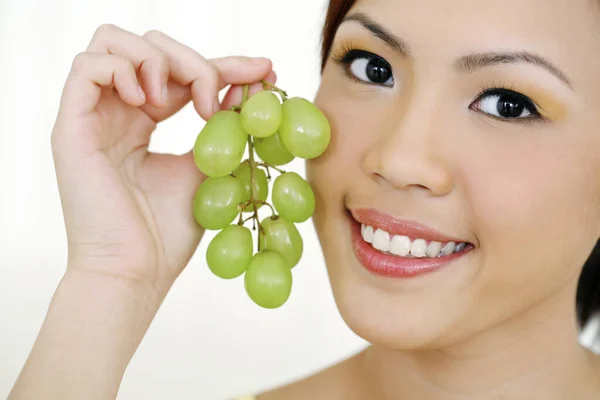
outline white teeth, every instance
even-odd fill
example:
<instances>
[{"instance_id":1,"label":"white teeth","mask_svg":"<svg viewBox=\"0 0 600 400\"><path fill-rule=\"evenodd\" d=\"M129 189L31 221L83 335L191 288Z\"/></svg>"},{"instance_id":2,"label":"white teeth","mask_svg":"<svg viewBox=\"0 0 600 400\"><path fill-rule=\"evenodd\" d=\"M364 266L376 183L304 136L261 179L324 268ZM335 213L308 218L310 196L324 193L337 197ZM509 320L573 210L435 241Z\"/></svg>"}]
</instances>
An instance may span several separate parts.
<instances>
[{"instance_id":1,"label":"white teeth","mask_svg":"<svg viewBox=\"0 0 600 400\"><path fill-rule=\"evenodd\" d=\"M424 257L426 256L427 246L427 242L423 239L416 239L412 242L411 247L411 254L416 257Z\"/></svg>"},{"instance_id":2,"label":"white teeth","mask_svg":"<svg viewBox=\"0 0 600 400\"><path fill-rule=\"evenodd\" d=\"M452 254L454 252L456 244L454 243L456 242L447 242L441 250L441 254L445 256Z\"/></svg>"},{"instance_id":3,"label":"white teeth","mask_svg":"<svg viewBox=\"0 0 600 400\"><path fill-rule=\"evenodd\" d=\"M426 254L427 256L432 258L437 257L440 252L442 246L442 242L432 241L427 247Z\"/></svg>"},{"instance_id":4,"label":"white teeth","mask_svg":"<svg viewBox=\"0 0 600 400\"><path fill-rule=\"evenodd\" d=\"M369 226L365 226L365 227L364 231L362 235L364 240L368 243L372 243L373 242L374 232L373 227Z\"/></svg>"},{"instance_id":5,"label":"white teeth","mask_svg":"<svg viewBox=\"0 0 600 400\"><path fill-rule=\"evenodd\" d=\"M361 236L366 243L371 243L374 248L382 252L387 252L394 255L404 257L414 257L421 258L426 257L433 258L447 256L465 249L466 243L449 242L444 244L438 241L433 241L429 243L424 239L415 239L411 241L410 237L399 235L392 235L385 231L380 229L375 229L371 226L361 224Z\"/></svg>"},{"instance_id":6,"label":"white teeth","mask_svg":"<svg viewBox=\"0 0 600 400\"><path fill-rule=\"evenodd\" d=\"M394 235L390 243L390 253L400 256L407 256L410 252L411 247L411 243L410 238L406 236Z\"/></svg>"},{"instance_id":7,"label":"white teeth","mask_svg":"<svg viewBox=\"0 0 600 400\"><path fill-rule=\"evenodd\" d=\"M375 249L382 251L388 251L390 248L390 234L380 229L377 229L374 234L373 240L372 244Z\"/></svg>"}]
</instances>

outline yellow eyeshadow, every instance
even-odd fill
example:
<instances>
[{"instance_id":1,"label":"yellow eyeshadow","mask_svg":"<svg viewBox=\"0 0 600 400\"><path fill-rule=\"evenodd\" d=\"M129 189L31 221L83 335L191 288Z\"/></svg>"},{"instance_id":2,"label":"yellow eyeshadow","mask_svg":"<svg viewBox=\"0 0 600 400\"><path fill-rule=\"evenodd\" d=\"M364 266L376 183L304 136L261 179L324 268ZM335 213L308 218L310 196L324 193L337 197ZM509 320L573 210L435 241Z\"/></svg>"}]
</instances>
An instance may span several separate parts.
<instances>
[{"instance_id":1,"label":"yellow eyeshadow","mask_svg":"<svg viewBox=\"0 0 600 400\"><path fill-rule=\"evenodd\" d=\"M557 121L563 119L568 112L568 108L566 104L559 99L558 96L548 90L534 84L516 83L509 88L528 97L529 97L536 105L541 116L551 121ZM347 36L334 41L330 53L331 57L339 59L348 51L354 49L358 49L373 52L388 60L394 55L385 54L390 52L377 41L368 36L358 35L345 35Z\"/></svg>"},{"instance_id":2,"label":"yellow eyeshadow","mask_svg":"<svg viewBox=\"0 0 600 400\"><path fill-rule=\"evenodd\" d=\"M393 56L388 49L376 40L370 37L366 37L355 35L345 35L347 36L333 41L330 53L330 57L337 59L341 58L347 51L357 49L374 53L384 58L389 61L391 56Z\"/></svg>"},{"instance_id":3,"label":"yellow eyeshadow","mask_svg":"<svg viewBox=\"0 0 600 400\"><path fill-rule=\"evenodd\" d=\"M566 105L557 98L556 96L545 89L539 87L527 85L522 86L518 84L510 88L528 97L538 106L538 110L543 117L549 119L547 120L556 121L562 119L567 113L568 109Z\"/></svg>"}]
</instances>

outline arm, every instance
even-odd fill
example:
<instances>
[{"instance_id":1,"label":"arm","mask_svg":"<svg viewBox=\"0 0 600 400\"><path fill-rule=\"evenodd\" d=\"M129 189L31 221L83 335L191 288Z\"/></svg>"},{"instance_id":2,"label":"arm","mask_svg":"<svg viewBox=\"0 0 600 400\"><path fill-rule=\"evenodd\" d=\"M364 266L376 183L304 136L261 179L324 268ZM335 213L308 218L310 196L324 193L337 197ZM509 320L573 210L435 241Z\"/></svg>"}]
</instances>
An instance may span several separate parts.
<instances>
[{"instance_id":1,"label":"arm","mask_svg":"<svg viewBox=\"0 0 600 400\"><path fill-rule=\"evenodd\" d=\"M72 399L115 399L126 368L164 298L150 287L116 278L75 269L67 272L59 285L50 305L47 315L29 358L10 395L8 400L33 399L63 400Z\"/></svg>"},{"instance_id":2,"label":"arm","mask_svg":"<svg viewBox=\"0 0 600 400\"><path fill-rule=\"evenodd\" d=\"M192 100L198 115L207 120L219 109L228 109L241 100L241 85L250 84L250 92L261 90L261 80L275 82L270 60L261 58L227 57L208 60L190 48L160 32L152 31L140 36L111 25L103 25L96 31L86 51L76 56L64 87L58 114L52 134L52 147L68 242L68 268L56 291L32 351L8 399L89 400L115 398L126 368L168 291L195 252L203 232L193 217L192 204L197 188L205 178L196 167L192 150L183 155L150 153L147 147L156 124L172 116ZM216 95L228 85L229 89L221 105Z\"/></svg>"}]
</instances>

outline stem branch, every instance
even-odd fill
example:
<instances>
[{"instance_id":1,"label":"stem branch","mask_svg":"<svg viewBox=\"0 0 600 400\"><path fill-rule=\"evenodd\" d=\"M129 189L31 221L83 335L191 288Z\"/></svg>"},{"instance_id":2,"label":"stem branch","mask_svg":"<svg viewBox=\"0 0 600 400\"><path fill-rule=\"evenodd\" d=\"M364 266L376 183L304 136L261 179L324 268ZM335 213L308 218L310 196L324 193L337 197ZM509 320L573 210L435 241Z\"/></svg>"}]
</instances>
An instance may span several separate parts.
<instances>
[{"instance_id":1,"label":"stem branch","mask_svg":"<svg viewBox=\"0 0 600 400\"><path fill-rule=\"evenodd\" d=\"M249 85L247 84L243 86L243 92L241 106L243 106L247 100L248 98Z\"/></svg>"},{"instance_id":2,"label":"stem branch","mask_svg":"<svg viewBox=\"0 0 600 400\"><path fill-rule=\"evenodd\" d=\"M242 225L251 220L253 221L253 229L258 225L257 240L257 247L259 252L261 251L260 240L260 235L264 230L259 220L258 209L258 205L265 205L269 207L271 211L272 217L277 215L273 206L267 202L257 198L255 183L256 179L256 169L259 167L264 167L269 175L269 168L272 168L281 174L286 172L281 169L264 162L257 162L254 153L254 140L250 134L247 139L249 155L248 159L245 160L241 163L248 163L250 167L251 193L250 199L243 204L240 214L238 224ZM284 101L288 98L286 92L270 83L263 80L263 88L278 92ZM243 85L242 99L240 105L234 106L231 109L239 112L247 100L249 95L249 85ZM253 211L252 215L244 219L241 213L251 205L253 206Z\"/></svg>"},{"instance_id":3,"label":"stem branch","mask_svg":"<svg viewBox=\"0 0 600 400\"><path fill-rule=\"evenodd\" d=\"M255 220L258 227L258 237L257 241L258 245L258 251L260 251L260 233L262 228L259 220L258 211L258 206L261 202L257 200L255 184L255 173L257 166L254 157L254 146L252 138L249 134L248 137L249 161L250 168L251 182L251 200L253 204L254 211L252 216Z\"/></svg>"},{"instance_id":4,"label":"stem branch","mask_svg":"<svg viewBox=\"0 0 600 400\"><path fill-rule=\"evenodd\" d=\"M279 168L270 164L266 163L262 162L264 163L259 163L257 164L258 166L266 168L268 172L269 167L275 170L279 173L282 174L286 172L286 171Z\"/></svg>"},{"instance_id":5,"label":"stem branch","mask_svg":"<svg viewBox=\"0 0 600 400\"><path fill-rule=\"evenodd\" d=\"M283 101L287 100L288 97L286 92L285 91L270 83L264 80L262 80L263 88L278 92L281 96Z\"/></svg>"}]
</instances>

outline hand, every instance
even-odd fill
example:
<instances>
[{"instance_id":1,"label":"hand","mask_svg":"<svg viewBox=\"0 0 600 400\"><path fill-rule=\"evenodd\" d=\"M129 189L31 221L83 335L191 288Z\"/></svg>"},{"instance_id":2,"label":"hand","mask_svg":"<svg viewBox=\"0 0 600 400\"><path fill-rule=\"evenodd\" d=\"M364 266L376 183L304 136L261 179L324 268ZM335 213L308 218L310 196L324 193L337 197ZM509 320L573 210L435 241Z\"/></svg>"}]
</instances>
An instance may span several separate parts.
<instances>
[{"instance_id":1,"label":"hand","mask_svg":"<svg viewBox=\"0 0 600 400\"><path fill-rule=\"evenodd\" d=\"M104 25L97 30L87 50L76 57L64 88L58 115L52 134L52 147L68 239L68 269L123 279L129 282L148 284L164 295L191 258L203 233L193 218L192 201L195 191L205 177L196 168L191 151L185 155L151 154L147 148L151 134L158 123L173 115L191 100L200 116L206 120L218 109L227 109L241 101L241 84L251 84L250 93L261 90L260 80L276 81L270 61L262 58L230 57L207 60L190 48L157 31L140 36L111 25ZM218 91L231 85L222 105L218 101Z\"/></svg>"}]
</instances>

